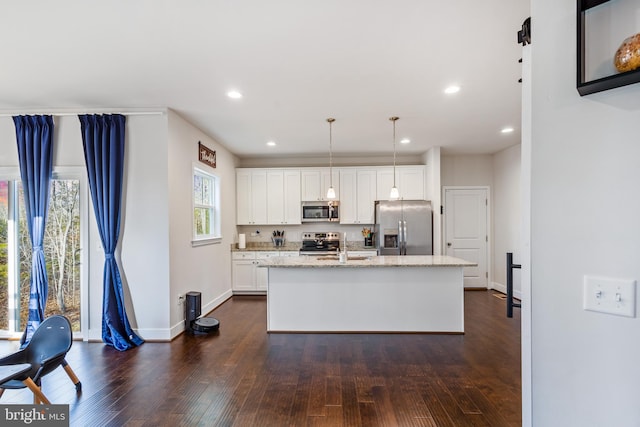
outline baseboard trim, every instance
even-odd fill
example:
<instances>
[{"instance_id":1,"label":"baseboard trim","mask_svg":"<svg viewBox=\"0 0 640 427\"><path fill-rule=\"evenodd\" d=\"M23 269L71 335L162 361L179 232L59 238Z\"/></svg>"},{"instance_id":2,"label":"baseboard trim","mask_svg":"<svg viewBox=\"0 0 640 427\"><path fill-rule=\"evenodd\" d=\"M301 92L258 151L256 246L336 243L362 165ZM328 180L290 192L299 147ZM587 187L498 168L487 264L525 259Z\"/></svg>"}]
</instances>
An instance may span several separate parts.
<instances>
[{"instance_id":1,"label":"baseboard trim","mask_svg":"<svg viewBox=\"0 0 640 427\"><path fill-rule=\"evenodd\" d=\"M220 295L220 296L207 304L203 307L202 308L202 313L209 313L219 306L227 300L232 297L233 293L231 289L229 289L229 290Z\"/></svg>"},{"instance_id":2,"label":"baseboard trim","mask_svg":"<svg viewBox=\"0 0 640 427\"><path fill-rule=\"evenodd\" d=\"M491 282L491 289L498 291L505 294L507 293L506 287L507 286L497 282ZM517 290L513 290L513 296L516 298L521 300L521 291Z\"/></svg>"},{"instance_id":3,"label":"baseboard trim","mask_svg":"<svg viewBox=\"0 0 640 427\"><path fill-rule=\"evenodd\" d=\"M170 328L134 328L134 332L146 341L149 342L169 342L185 331L184 322L184 313L183 313L180 321L175 324ZM232 297L232 291L229 289L211 301L204 305L201 309L202 313L208 314L227 300ZM87 336L83 338L84 341L95 342L102 342L102 330L100 324L100 328L92 329L88 331Z\"/></svg>"},{"instance_id":4,"label":"baseboard trim","mask_svg":"<svg viewBox=\"0 0 640 427\"><path fill-rule=\"evenodd\" d=\"M230 298L232 297L232 291L233 290L229 289L219 296L213 300L201 307L201 312L205 315L209 314L212 311ZM181 320L177 323L172 326L170 332L170 340L172 340L185 331L184 318L184 314Z\"/></svg>"}]
</instances>

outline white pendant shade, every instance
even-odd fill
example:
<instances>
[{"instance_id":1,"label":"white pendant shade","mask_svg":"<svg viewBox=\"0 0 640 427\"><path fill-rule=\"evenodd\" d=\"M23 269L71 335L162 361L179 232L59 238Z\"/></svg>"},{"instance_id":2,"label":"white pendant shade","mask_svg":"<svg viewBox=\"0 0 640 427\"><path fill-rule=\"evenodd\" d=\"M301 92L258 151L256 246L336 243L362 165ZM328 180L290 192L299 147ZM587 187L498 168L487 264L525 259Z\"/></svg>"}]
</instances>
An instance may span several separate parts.
<instances>
[{"instance_id":1,"label":"white pendant shade","mask_svg":"<svg viewBox=\"0 0 640 427\"><path fill-rule=\"evenodd\" d=\"M391 190L389 198L391 199L389 200L398 200L400 196L399 195L399 191L397 187L395 186L393 186Z\"/></svg>"},{"instance_id":2,"label":"white pendant shade","mask_svg":"<svg viewBox=\"0 0 640 427\"><path fill-rule=\"evenodd\" d=\"M332 185L331 187L328 188L327 195L327 199L334 199L336 198L336 194L334 189Z\"/></svg>"}]
</instances>

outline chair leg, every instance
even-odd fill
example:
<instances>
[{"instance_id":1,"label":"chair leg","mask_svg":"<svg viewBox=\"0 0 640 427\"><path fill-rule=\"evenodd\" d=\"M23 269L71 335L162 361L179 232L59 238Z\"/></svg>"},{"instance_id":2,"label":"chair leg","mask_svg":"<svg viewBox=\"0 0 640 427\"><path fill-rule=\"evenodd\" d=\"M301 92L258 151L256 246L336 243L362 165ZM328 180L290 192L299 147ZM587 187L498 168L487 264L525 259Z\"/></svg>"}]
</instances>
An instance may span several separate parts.
<instances>
[{"instance_id":1,"label":"chair leg","mask_svg":"<svg viewBox=\"0 0 640 427\"><path fill-rule=\"evenodd\" d=\"M76 388L77 392L81 390L82 386L80 381L72 369L65 360L62 360L62 365L65 371L74 384Z\"/></svg>"},{"instance_id":2,"label":"chair leg","mask_svg":"<svg viewBox=\"0 0 640 427\"><path fill-rule=\"evenodd\" d=\"M51 403L36 384L31 378L27 377L23 382L32 392L34 395L34 403L37 404L42 403L47 404L51 404Z\"/></svg>"}]
</instances>

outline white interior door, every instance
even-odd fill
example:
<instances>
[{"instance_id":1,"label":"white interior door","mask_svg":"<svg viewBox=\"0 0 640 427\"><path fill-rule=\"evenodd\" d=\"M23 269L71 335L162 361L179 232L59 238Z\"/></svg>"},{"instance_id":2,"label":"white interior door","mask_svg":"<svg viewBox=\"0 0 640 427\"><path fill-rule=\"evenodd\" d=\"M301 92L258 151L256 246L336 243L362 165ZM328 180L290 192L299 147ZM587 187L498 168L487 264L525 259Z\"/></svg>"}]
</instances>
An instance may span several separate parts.
<instances>
[{"instance_id":1,"label":"white interior door","mask_svg":"<svg viewBox=\"0 0 640 427\"><path fill-rule=\"evenodd\" d=\"M486 188L451 188L445 190L444 220L445 224L445 254L477 263L478 267L465 267L464 272L464 287L487 287L488 283L487 251L488 243L487 223L488 197Z\"/></svg>"}]
</instances>

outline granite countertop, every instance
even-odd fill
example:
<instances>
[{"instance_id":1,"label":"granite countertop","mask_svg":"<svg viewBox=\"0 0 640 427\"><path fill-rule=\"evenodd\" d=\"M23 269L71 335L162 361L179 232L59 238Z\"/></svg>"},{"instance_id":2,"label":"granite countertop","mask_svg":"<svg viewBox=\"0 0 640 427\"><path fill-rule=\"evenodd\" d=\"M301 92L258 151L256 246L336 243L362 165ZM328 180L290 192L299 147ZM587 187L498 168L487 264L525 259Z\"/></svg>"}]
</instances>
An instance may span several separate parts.
<instances>
[{"instance_id":1,"label":"granite countertop","mask_svg":"<svg viewBox=\"0 0 640 427\"><path fill-rule=\"evenodd\" d=\"M409 256L382 256L360 257L351 257L344 263L340 263L337 256L320 256L282 257L275 257L268 260L261 261L258 266L272 268L366 268L389 267L466 267L477 266L477 263L466 261L462 259L448 256L433 256L411 255Z\"/></svg>"},{"instance_id":2,"label":"granite countertop","mask_svg":"<svg viewBox=\"0 0 640 427\"><path fill-rule=\"evenodd\" d=\"M301 242L286 242L284 246L276 247L272 242L246 242L246 248L242 249L238 248L237 243L231 245L231 252L254 251L299 251L301 246ZM367 247L361 242L351 242L347 241L347 251L375 251L376 247Z\"/></svg>"}]
</instances>

